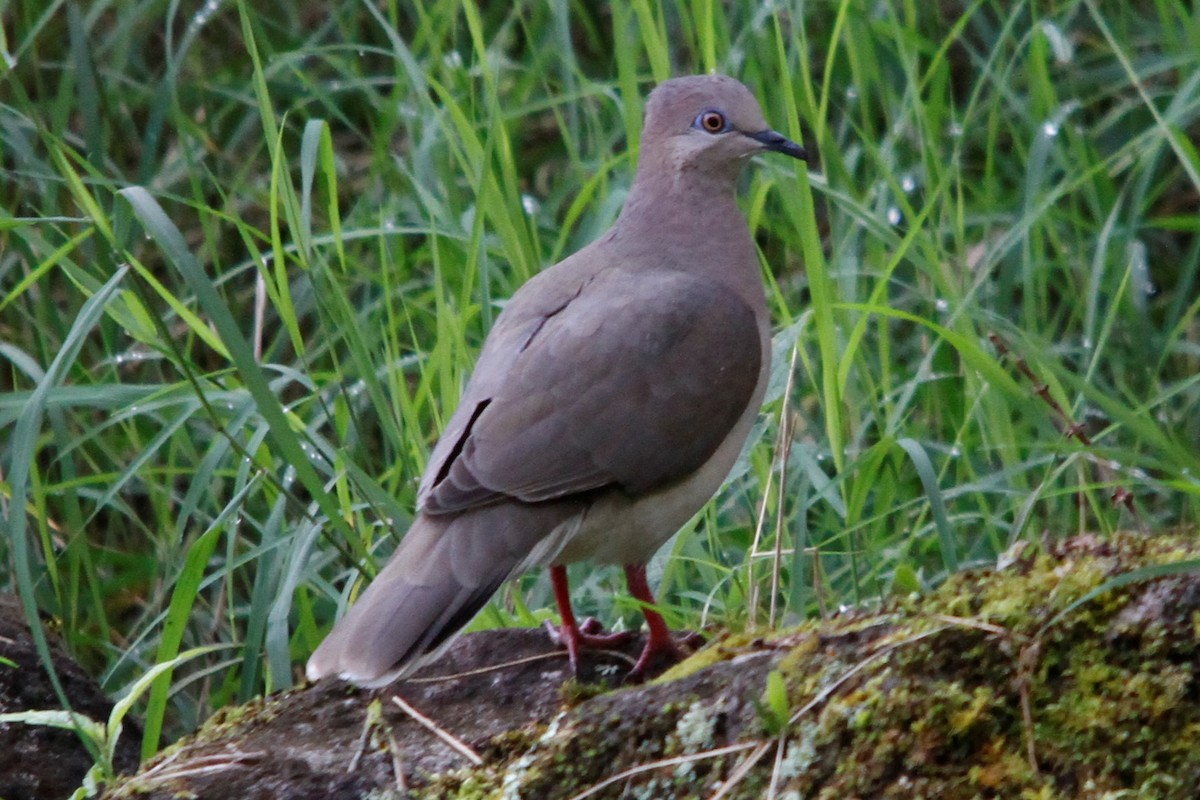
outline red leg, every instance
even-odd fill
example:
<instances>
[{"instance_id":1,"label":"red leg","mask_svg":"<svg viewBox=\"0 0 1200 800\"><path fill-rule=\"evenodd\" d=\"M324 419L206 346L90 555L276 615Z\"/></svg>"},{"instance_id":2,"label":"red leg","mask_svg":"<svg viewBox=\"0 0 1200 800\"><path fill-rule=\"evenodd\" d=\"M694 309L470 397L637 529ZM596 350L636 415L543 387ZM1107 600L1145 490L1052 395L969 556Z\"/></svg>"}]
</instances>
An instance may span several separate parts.
<instances>
[{"instance_id":1,"label":"red leg","mask_svg":"<svg viewBox=\"0 0 1200 800\"><path fill-rule=\"evenodd\" d=\"M550 574L554 593L561 617L561 626L556 630L547 621L547 628L554 639L566 648L572 672L578 674L578 652L584 648L593 648L602 649L606 647L618 646L628 641L634 634L630 632L607 634L595 633L599 626L593 619L587 619L581 624L577 622L571 605L567 572L563 565L550 566Z\"/></svg>"},{"instance_id":2,"label":"red leg","mask_svg":"<svg viewBox=\"0 0 1200 800\"><path fill-rule=\"evenodd\" d=\"M688 654L673 638L662 616L654 609L655 599L647 581L645 565L627 564L624 568L630 593L643 604L642 610L647 623L649 634L641 655L630 673L629 678L635 682L643 678L648 670L657 663L665 662L673 664L683 660Z\"/></svg>"}]
</instances>

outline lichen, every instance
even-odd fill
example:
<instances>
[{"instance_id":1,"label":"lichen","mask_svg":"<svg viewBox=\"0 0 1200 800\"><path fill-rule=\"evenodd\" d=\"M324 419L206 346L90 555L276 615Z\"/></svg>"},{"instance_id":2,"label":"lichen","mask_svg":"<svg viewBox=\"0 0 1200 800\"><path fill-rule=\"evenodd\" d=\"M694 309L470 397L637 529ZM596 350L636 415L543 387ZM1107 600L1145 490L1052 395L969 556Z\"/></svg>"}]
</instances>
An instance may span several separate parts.
<instances>
[{"instance_id":1,"label":"lichen","mask_svg":"<svg viewBox=\"0 0 1200 800\"><path fill-rule=\"evenodd\" d=\"M684 752L695 752L712 745L716 722L711 709L704 703L698 700L692 703L677 722L674 734Z\"/></svg>"},{"instance_id":2,"label":"lichen","mask_svg":"<svg viewBox=\"0 0 1200 800\"><path fill-rule=\"evenodd\" d=\"M543 739L523 755L519 796L567 797L627 770L627 777L601 789L594 797L702 797L711 794L751 750L709 758L705 754L732 742L757 743L753 699L761 696L768 666L784 675L793 718L779 739L764 742L759 760L727 789L728 798L759 797L770 784L778 797L824 800L856 796L884 798L1001 796L1034 800L1135 797L1192 798L1200 768L1200 684L1200 578L1194 575L1156 575L1095 591L1113 578L1133 570L1197 558L1200 546L1180 537L1153 540L1123 534L1106 541L1085 537L1069 540L1053 552L1019 559L1009 569L964 571L927 596L895 598L873 613L849 614L764 637L729 637L667 675L653 689L680 688L676 700L636 714L609 694L570 711L558 736ZM765 650L774 653L753 688L730 681L713 695L696 696L696 682L706 670Z\"/></svg>"},{"instance_id":3,"label":"lichen","mask_svg":"<svg viewBox=\"0 0 1200 800\"><path fill-rule=\"evenodd\" d=\"M657 682L595 695L586 687L572 687L564 712L492 737L479 746L484 765L420 777L410 796L429 799L568 798L586 791L594 798L704 798L720 791L730 800L773 796L801 800L1005 797L1026 800L1181 800L1197 796L1200 768L1200 576L1186 565L1200 562L1200 543L1185 535L1148 538L1126 534L1106 538L1074 537L1039 555L1020 554L1003 569L962 571L929 595L890 598L874 609L850 612L783 631L726 636ZM212 722L218 739L272 711L285 696ZM771 724L763 724L764 695L771 699ZM768 674L779 675L766 694ZM787 705L781 708L780 677Z\"/></svg>"}]
</instances>

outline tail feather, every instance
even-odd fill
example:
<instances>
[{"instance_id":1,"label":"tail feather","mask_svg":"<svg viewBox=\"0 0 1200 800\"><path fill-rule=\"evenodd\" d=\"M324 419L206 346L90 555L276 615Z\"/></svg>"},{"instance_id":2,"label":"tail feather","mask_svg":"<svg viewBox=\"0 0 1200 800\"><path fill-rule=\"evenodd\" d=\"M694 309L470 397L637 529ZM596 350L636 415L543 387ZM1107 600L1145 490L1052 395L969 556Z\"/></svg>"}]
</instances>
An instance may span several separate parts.
<instances>
[{"instance_id":1,"label":"tail feather","mask_svg":"<svg viewBox=\"0 0 1200 800\"><path fill-rule=\"evenodd\" d=\"M534 506L502 503L445 517L418 516L388 563L308 660L306 671L311 681L333 674L367 687L382 685L408 673L440 652L486 603L503 582L521 569L551 560L569 536L581 510L569 504Z\"/></svg>"}]
</instances>

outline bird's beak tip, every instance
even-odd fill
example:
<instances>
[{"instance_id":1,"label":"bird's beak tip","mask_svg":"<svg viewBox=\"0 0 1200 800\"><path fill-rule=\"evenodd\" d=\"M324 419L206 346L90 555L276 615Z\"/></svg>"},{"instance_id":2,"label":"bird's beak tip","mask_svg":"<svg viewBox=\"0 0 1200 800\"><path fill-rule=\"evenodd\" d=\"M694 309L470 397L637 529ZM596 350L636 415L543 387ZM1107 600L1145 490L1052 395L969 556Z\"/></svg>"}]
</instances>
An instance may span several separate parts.
<instances>
[{"instance_id":1,"label":"bird's beak tip","mask_svg":"<svg viewBox=\"0 0 1200 800\"><path fill-rule=\"evenodd\" d=\"M768 129L746 135L760 143L764 150L782 153L791 157L807 162L809 158L807 150L802 146L773 130Z\"/></svg>"}]
</instances>

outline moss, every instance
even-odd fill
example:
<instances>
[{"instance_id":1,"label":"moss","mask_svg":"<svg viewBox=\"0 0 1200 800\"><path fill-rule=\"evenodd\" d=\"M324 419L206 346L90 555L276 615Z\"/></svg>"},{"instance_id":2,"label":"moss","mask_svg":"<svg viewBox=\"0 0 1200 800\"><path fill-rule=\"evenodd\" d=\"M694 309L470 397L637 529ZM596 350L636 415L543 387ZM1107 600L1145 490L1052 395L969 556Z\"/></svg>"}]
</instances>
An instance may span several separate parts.
<instances>
[{"instance_id":1,"label":"moss","mask_svg":"<svg viewBox=\"0 0 1200 800\"><path fill-rule=\"evenodd\" d=\"M1006 797L1027 800L1116 800L1120 798L1193 798L1200 776L1200 575L1153 568L1200 558L1200 544L1182 535L1155 539L1120 534L1107 540L1077 536L1042 554L1017 558L1007 569L964 571L927 596L896 597L871 613L853 613L771 634L726 637L652 684L600 694L576 685L563 690L569 708L547 723L501 734L481 747L486 766L432 776L414 798L569 798L621 775L591 795L598 798L708 798L722 787L730 800L762 797L771 787L779 798L812 800ZM789 710L779 738L764 738L760 702L771 671L783 677ZM273 713L268 703L217 720L224 732ZM1113 579L1141 569L1144 580Z\"/></svg>"},{"instance_id":2,"label":"moss","mask_svg":"<svg viewBox=\"0 0 1200 800\"><path fill-rule=\"evenodd\" d=\"M599 791L596 797L706 797L729 775L749 750L718 757L691 757L762 735L752 707L771 669L783 675L792 713L785 735L769 745L726 795L732 798L760 798L774 782L776 796L790 798L944 798L1009 797L1027 800L1116 797L1192 798L1200 775L1200 687L1200 579L1190 575L1163 576L1095 592L1098 586L1132 570L1197 558L1200 546L1181 537L1152 540L1124 534L1108 540L1073 538L1049 553L1017 560L1009 569L964 571L926 597L896 598L873 614L852 614L763 637L729 637L681 664L653 685L670 699L648 709L630 707L618 692L578 705L555 736L544 737L522 754L523 768L510 790L523 796L568 797L622 772L662 760L668 765L636 773ZM706 694L696 688L706 669L739 663L765 651L772 654L751 683L738 686L733 676Z\"/></svg>"},{"instance_id":3,"label":"moss","mask_svg":"<svg viewBox=\"0 0 1200 800\"><path fill-rule=\"evenodd\" d=\"M1196 557L1177 540L1153 541L1125 535L1107 543L1090 540L1027 562L1008 572L970 572L957 576L928 598L907 598L882 611L893 628L860 652L860 659L877 659L789 732L803 769L791 769L786 786L807 797L973 797L991 793L1013 797L1093 797L1102 792L1156 785L1159 797L1192 797L1200 770L1200 716L1196 670L1200 661L1193 610L1200 600L1195 578L1179 577L1115 587L1074 608L1068 608L1110 578L1133 569ZM800 643L778 665L802 703L855 666ZM821 636L831 642L854 627L835 620ZM1172 776L1192 776L1179 787L1169 788ZM1155 623L1130 625L1148 614Z\"/></svg>"},{"instance_id":4,"label":"moss","mask_svg":"<svg viewBox=\"0 0 1200 800\"><path fill-rule=\"evenodd\" d=\"M563 705L567 707L577 706L592 698L603 694L611 690L601 683L585 683L573 678L564 682L560 688L560 695Z\"/></svg>"},{"instance_id":5,"label":"moss","mask_svg":"<svg viewBox=\"0 0 1200 800\"><path fill-rule=\"evenodd\" d=\"M1200 689L1197 684L1200 581L1191 576L1164 577L1112 587L1089 598L1106 581L1135 569L1196 558L1197 548L1188 540L1118 536L1109 541L1072 539L1055 551L1021 560L1005 571L976 570L957 575L930 596L896 599L874 614L851 615L782 632L768 640L731 637L663 677L661 685L681 684L701 670L764 648L780 651L772 666L784 676L794 718L782 740L731 788L730 797L760 797L774 776L777 795L810 798L967 798L995 796L1049 800L1102 797L1193 797L1200 770ZM722 721L742 700L725 695L682 697L640 717L580 715L565 734L534 749L529 781L520 787L527 796L565 797L631 767L721 746ZM737 763L736 757L695 760L633 775L603 797L706 797Z\"/></svg>"},{"instance_id":6,"label":"moss","mask_svg":"<svg viewBox=\"0 0 1200 800\"><path fill-rule=\"evenodd\" d=\"M584 714L573 722L571 729L545 744L544 748L533 752L536 766L528 771L528 778L521 784L521 796L546 797L569 795L575 789L585 788L611 775L633 766L668 756L668 750L678 750L680 746L676 727L695 699L690 697L688 702L672 702L661 706L652 714L624 715L611 713L612 707L595 710L599 713ZM646 796L676 796L651 794Z\"/></svg>"},{"instance_id":7,"label":"moss","mask_svg":"<svg viewBox=\"0 0 1200 800\"><path fill-rule=\"evenodd\" d=\"M661 684L670 683L687 677L707 667L727 659L731 650L729 642L734 640L725 640L715 643L710 643L679 663L674 665L651 682L655 684Z\"/></svg>"},{"instance_id":8,"label":"moss","mask_svg":"<svg viewBox=\"0 0 1200 800\"><path fill-rule=\"evenodd\" d=\"M417 790L410 790L406 796L412 800L484 800L500 796L502 789L500 781L494 773L487 769L482 768L473 770L464 770L438 775L431 782Z\"/></svg>"}]
</instances>

